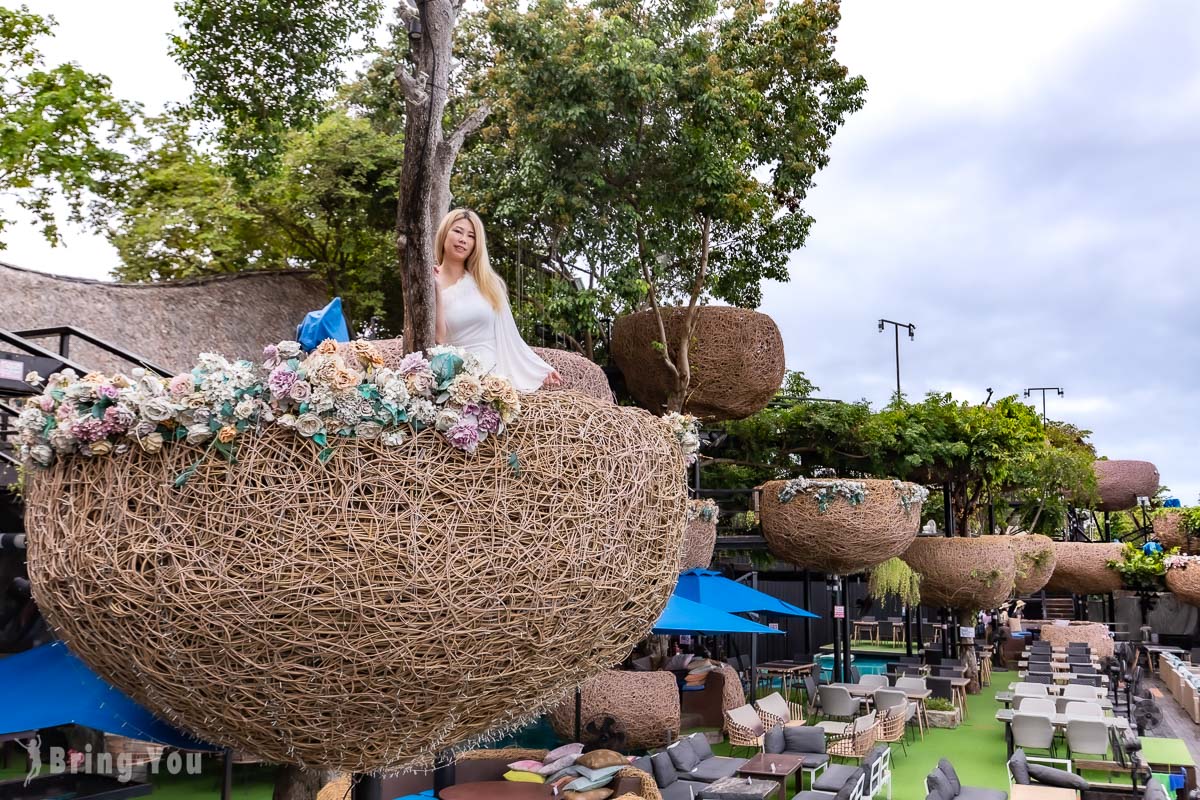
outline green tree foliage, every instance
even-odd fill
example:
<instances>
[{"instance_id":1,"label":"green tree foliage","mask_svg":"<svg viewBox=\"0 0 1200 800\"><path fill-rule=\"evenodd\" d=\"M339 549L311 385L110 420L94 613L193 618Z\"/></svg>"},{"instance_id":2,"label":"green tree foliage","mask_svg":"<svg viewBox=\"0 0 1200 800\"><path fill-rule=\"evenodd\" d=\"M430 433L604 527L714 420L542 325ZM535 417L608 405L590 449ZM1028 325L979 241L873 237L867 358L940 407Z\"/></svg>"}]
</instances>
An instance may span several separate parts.
<instances>
[{"instance_id":1,"label":"green tree foliage","mask_svg":"<svg viewBox=\"0 0 1200 800\"><path fill-rule=\"evenodd\" d=\"M355 44L356 37L370 33L378 22L381 3L377 0L177 0L174 7L182 22L182 33L172 37L172 55L195 83L194 104L202 113L220 123L219 138L231 157L230 163L241 178L269 173L289 129L307 127L323 116L330 98L340 82L345 61L359 51Z\"/></svg>"},{"instance_id":2,"label":"green tree foliage","mask_svg":"<svg viewBox=\"0 0 1200 800\"><path fill-rule=\"evenodd\" d=\"M364 120L333 111L311 129L291 131L282 139L276 171L247 183L236 182L218 161L189 138L187 118L158 119L136 160L104 208L110 239L123 258L115 276L136 281L171 279L255 269L309 268L322 277L333 293L343 295L352 322L383 332L400 332L399 302L393 294L395 189L403 148L396 137L378 132Z\"/></svg>"},{"instance_id":3,"label":"green tree foliage","mask_svg":"<svg viewBox=\"0 0 1200 800\"><path fill-rule=\"evenodd\" d=\"M137 108L112 97L108 77L88 72L72 62L46 68L37 40L52 34L54 19L33 14L24 5L17 9L0 7L0 189L33 215L49 243L60 244L59 222L52 205L56 195L66 201L70 221L82 221L90 193L103 189L125 162L118 145L132 129ZM13 220L0 218L0 233Z\"/></svg>"}]
</instances>

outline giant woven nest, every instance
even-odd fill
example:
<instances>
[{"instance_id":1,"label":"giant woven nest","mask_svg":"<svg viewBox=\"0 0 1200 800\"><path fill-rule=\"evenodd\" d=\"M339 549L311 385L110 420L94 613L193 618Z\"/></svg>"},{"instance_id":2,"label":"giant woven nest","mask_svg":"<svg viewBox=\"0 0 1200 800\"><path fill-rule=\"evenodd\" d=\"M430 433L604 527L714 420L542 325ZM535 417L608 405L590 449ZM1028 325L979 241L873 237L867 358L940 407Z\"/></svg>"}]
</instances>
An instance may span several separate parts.
<instances>
[{"instance_id":1,"label":"giant woven nest","mask_svg":"<svg viewBox=\"0 0 1200 800\"><path fill-rule=\"evenodd\" d=\"M1152 520L1154 535L1164 548L1168 549L1178 547L1182 553L1190 553L1200 550L1200 537L1187 534L1182 524L1182 514L1180 509L1163 509Z\"/></svg>"},{"instance_id":2,"label":"giant woven nest","mask_svg":"<svg viewBox=\"0 0 1200 800\"><path fill-rule=\"evenodd\" d=\"M785 372L783 340L777 326L769 316L753 310L720 306L704 306L700 310L689 351L690 377L684 411L711 420L742 419L762 409L779 389ZM661 341L656 314L651 310L620 317L614 323L612 335L613 358L621 370L630 393L641 406L656 412L663 411L672 379L670 373L654 343ZM669 344L674 341L685 319L687 308L674 307L661 310Z\"/></svg>"},{"instance_id":3,"label":"giant woven nest","mask_svg":"<svg viewBox=\"0 0 1200 800\"><path fill-rule=\"evenodd\" d=\"M934 536L922 536L915 539L901 557L921 578L920 586L921 604L930 607L975 611L995 608L1007 601L1012 592L1016 571L1013 549L1007 536L983 536L975 538Z\"/></svg>"},{"instance_id":4,"label":"giant woven nest","mask_svg":"<svg viewBox=\"0 0 1200 800\"><path fill-rule=\"evenodd\" d=\"M1166 587L1181 601L1193 605L1200 605L1200 565L1193 565L1186 567L1168 569L1165 574Z\"/></svg>"},{"instance_id":5,"label":"giant woven nest","mask_svg":"<svg viewBox=\"0 0 1200 800\"><path fill-rule=\"evenodd\" d=\"M330 462L320 465L313 444L275 427L242 442L235 465L209 457L181 490L171 481L200 454L183 444L151 455L67 459L33 477L28 495L29 569L39 607L70 647L103 677L161 716L213 742L255 753L264 760L356 772L392 770L429 764L435 753L524 721L597 672L622 659L651 626L673 590L686 503L682 457L669 429L648 413L571 394L527 396L522 417L499 439L489 438L473 456L448 447L430 431L394 448L354 439L337 441Z\"/></svg>"},{"instance_id":6,"label":"giant woven nest","mask_svg":"<svg viewBox=\"0 0 1200 800\"><path fill-rule=\"evenodd\" d=\"M717 517L713 516L708 522L689 513L689 518L685 527L683 544L680 555L679 568L680 572L696 568L708 568L711 563L714 551L717 534ZM695 504L701 501L691 500L689 504Z\"/></svg>"},{"instance_id":7,"label":"giant woven nest","mask_svg":"<svg viewBox=\"0 0 1200 800\"><path fill-rule=\"evenodd\" d=\"M1125 460L1098 460L1093 463L1093 468L1096 475L1100 500L1098 510L1108 512L1130 509L1137 506L1137 497L1152 497L1158 492L1160 475L1154 464L1145 461Z\"/></svg>"},{"instance_id":8,"label":"giant woven nest","mask_svg":"<svg viewBox=\"0 0 1200 800\"><path fill-rule=\"evenodd\" d=\"M1040 627L1040 638L1056 647L1064 647L1071 642L1082 642L1088 644L1093 655L1101 659L1112 657L1114 650L1114 642L1107 625L1100 623L1073 622L1067 625L1045 624Z\"/></svg>"},{"instance_id":9,"label":"giant woven nest","mask_svg":"<svg viewBox=\"0 0 1200 800\"><path fill-rule=\"evenodd\" d=\"M793 563L800 568L830 574L844 575L862 571L904 553L916 536L919 528L921 508L919 503L913 503L906 511L892 481L877 479L854 479L867 487L866 501L854 506L840 499L832 502L824 513L812 497L800 495L783 504L778 496L786 481L771 481L761 486L761 525L769 550L779 559ZM912 485L900 484L906 489Z\"/></svg>"},{"instance_id":10,"label":"giant woven nest","mask_svg":"<svg viewBox=\"0 0 1200 800\"><path fill-rule=\"evenodd\" d=\"M586 729L590 722L601 728L606 717L616 722L617 730L624 734L626 748L633 749L660 747L680 731L680 703L677 679L673 673L661 670L647 672L608 670L591 678L581 686L581 726ZM560 737L573 742L575 726L575 696L573 690L551 709L549 719L553 728Z\"/></svg>"},{"instance_id":11,"label":"giant woven nest","mask_svg":"<svg viewBox=\"0 0 1200 800\"><path fill-rule=\"evenodd\" d=\"M583 356L568 351L550 348L534 347L530 348L558 372L563 382L557 387L547 387L542 391L575 391L595 399L613 403L614 398L606 376L601 367ZM383 358L385 365L395 369L405 354L403 337L371 341ZM349 343L338 346L343 355L349 355Z\"/></svg>"},{"instance_id":12,"label":"giant woven nest","mask_svg":"<svg viewBox=\"0 0 1200 800\"><path fill-rule=\"evenodd\" d=\"M1074 594L1103 594L1118 590L1123 586L1120 574L1106 565L1108 560L1118 560L1122 559L1123 545L1118 543L1060 542L1055 542L1055 569L1045 588L1049 592L1068 592Z\"/></svg>"},{"instance_id":13,"label":"giant woven nest","mask_svg":"<svg viewBox=\"0 0 1200 800\"><path fill-rule=\"evenodd\" d=\"M1008 538L1013 549L1016 567L1015 590L1017 595L1028 595L1038 592L1046 585L1054 571L1056 559L1056 553L1053 540L1043 535L1021 533Z\"/></svg>"}]
</instances>

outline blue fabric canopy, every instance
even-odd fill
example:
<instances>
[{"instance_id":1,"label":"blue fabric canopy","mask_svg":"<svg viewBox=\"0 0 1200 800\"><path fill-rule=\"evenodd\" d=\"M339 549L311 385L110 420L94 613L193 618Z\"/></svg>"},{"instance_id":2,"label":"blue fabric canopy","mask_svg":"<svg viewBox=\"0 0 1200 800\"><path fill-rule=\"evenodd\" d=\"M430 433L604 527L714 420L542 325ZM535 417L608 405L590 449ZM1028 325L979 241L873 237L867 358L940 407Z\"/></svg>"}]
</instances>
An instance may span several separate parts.
<instances>
[{"instance_id":1,"label":"blue fabric canopy","mask_svg":"<svg viewBox=\"0 0 1200 800\"><path fill-rule=\"evenodd\" d=\"M704 633L714 634L723 633L779 634L783 632L689 600L674 593L670 598L666 607L651 632L658 635L674 635Z\"/></svg>"},{"instance_id":2,"label":"blue fabric canopy","mask_svg":"<svg viewBox=\"0 0 1200 800\"><path fill-rule=\"evenodd\" d=\"M221 750L165 723L99 677L60 642L55 642L0 660L0 733L14 733L69 724L76 724L135 739L188 750Z\"/></svg>"},{"instance_id":3,"label":"blue fabric canopy","mask_svg":"<svg viewBox=\"0 0 1200 800\"><path fill-rule=\"evenodd\" d=\"M761 612L800 617L819 618L815 614L738 582L731 580L712 570L694 569L683 572L678 578L675 595L729 613Z\"/></svg>"},{"instance_id":4,"label":"blue fabric canopy","mask_svg":"<svg viewBox=\"0 0 1200 800\"><path fill-rule=\"evenodd\" d=\"M338 342L346 342L350 339L347 323L343 312L341 297L335 297L322 309L308 313L297 327L297 340L306 351L314 350L324 339L332 339Z\"/></svg>"}]
</instances>

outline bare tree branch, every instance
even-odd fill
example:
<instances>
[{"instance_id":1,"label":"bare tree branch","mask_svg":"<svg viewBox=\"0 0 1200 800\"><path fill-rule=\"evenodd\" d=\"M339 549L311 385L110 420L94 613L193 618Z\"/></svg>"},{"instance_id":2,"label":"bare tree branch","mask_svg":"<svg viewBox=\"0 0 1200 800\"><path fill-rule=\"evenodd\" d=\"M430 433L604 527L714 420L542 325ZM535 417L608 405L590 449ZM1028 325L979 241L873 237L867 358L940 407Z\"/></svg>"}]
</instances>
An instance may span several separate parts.
<instances>
[{"instance_id":1,"label":"bare tree branch","mask_svg":"<svg viewBox=\"0 0 1200 800\"><path fill-rule=\"evenodd\" d=\"M424 105L428 101L429 97L424 85L428 82L428 75L422 73L416 76L411 75L403 65L397 65L395 72L396 78L407 101L411 104L418 106Z\"/></svg>"},{"instance_id":2,"label":"bare tree branch","mask_svg":"<svg viewBox=\"0 0 1200 800\"><path fill-rule=\"evenodd\" d=\"M466 137L477 130L483 123L490 113L490 105L484 102L470 114L462 120L446 140L452 151L456 154L462 146Z\"/></svg>"}]
</instances>

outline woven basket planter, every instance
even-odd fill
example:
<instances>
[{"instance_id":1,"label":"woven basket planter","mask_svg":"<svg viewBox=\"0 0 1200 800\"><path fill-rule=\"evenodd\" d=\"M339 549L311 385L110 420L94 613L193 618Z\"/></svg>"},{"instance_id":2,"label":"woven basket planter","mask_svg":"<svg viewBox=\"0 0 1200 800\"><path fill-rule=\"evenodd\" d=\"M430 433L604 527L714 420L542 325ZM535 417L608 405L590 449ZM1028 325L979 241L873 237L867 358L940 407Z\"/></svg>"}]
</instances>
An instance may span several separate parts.
<instances>
[{"instance_id":1,"label":"woven basket planter","mask_svg":"<svg viewBox=\"0 0 1200 800\"><path fill-rule=\"evenodd\" d=\"M586 729L591 722L599 726L609 717L624 735L626 748L637 749L662 746L680 732L680 705L678 684L674 673L662 670L646 672L608 670L588 680L581 688L581 728ZM575 696L573 690L551 709L549 717L552 726L559 736L568 741L574 741L575 721Z\"/></svg>"},{"instance_id":2,"label":"woven basket planter","mask_svg":"<svg viewBox=\"0 0 1200 800\"><path fill-rule=\"evenodd\" d=\"M1200 606L1200 564L1193 564L1188 567L1167 569L1165 575L1166 584L1168 588L1181 601L1188 604Z\"/></svg>"},{"instance_id":3,"label":"woven basket planter","mask_svg":"<svg viewBox=\"0 0 1200 800\"><path fill-rule=\"evenodd\" d=\"M1136 507L1138 497L1153 497L1159 489L1160 474L1154 464L1144 461L1122 460L1110 461L1096 460L1093 465L1097 479L1100 502L1096 509L1106 512L1127 510Z\"/></svg>"},{"instance_id":4,"label":"woven basket planter","mask_svg":"<svg viewBox=\"0 0 1200 800\"><path fill-rule=\"evenodd\" d=\"M715 547L718 516L714 505L709 501L690 500L679 564L679 572L697 568L708 568L711 563Z\"/></svg>"},{"instance_id":5,"label":"woven basket planter","mask_svg":"<svg viewBox=\"0 0 1200 800\"><path fill-rule=\"evenodd\" d=\"M950 608L973 612L995 608L1007 601L1012 593L1016 571L1014 551L1007 536L962 537L922 536L915 539L901 557L913 570L921 575L920 591L922 605L935 608Z\"/></svg>"},{"instance_id":6,"label":"woven basket planter","mask_svg":"<svg viewBox=\"0 0 1200 800\"><path fill-rule=\"evenodd\" d=\"M1071 642L1082 642L1088 644L1093 655L1101 659L1112 657L1114 650L1114 641L1106 624L1098 623L1073 622L1067 625L1043 624L1040 629L1040 638L1055 647L1064 647Z\"/></svg>"},{"instance_id":7,"label":"woven basket planter","mask_svg":"<svg viewBox=\"0 0 1200 800\"><path fill-rule=\"evenodd\" d=\"M210 741L255 753L264 760L359 773L425 765L443 748L468 746L473 738L522 723L586 679L622 659L651 626L673 590L686 507L683 464L676 441L661 421L644 412L572 394L526 396L522 417L500 439L488 438L472 456L448 447L430 430L394 447L356 439L334 440L331 460L320 465L313 443L277 426L245 438L233 464L208 457L180 490L171 481L201 453L181 444L159 453L68 459L31 477L27 500L29 570L39 608L71 648L105 679L166 719Z\"/></svg>"},{"instance_id":8,"label":"woven basket planter","mask_svg":"<svg viewBox=\"0 0 1200 800\"><path fill-rule=\"evenodd\" d=\"M761 486L761 525L769 550L779 559L793 563L799 568L835 575L851 574L867 569L905 552L917 535L921 512L920 503L913 503L906 509L901 501L902 493L914 488L912 484L901 483L899 490L891 480L855 479L866 487L867 497L862 503L854 506L840 499L831 502L824 512L813 497L800 494L785 504L778 497L787 481L771 481Z\"/></svg>"},{"instance_id":9,"label":"woven basket planter","mask_svg":"<svg viewBox=\"0 0 1200 800\"><path fill-rule=\"evenodd\" d=\"M1183 553L1193 553L1200 552L1200 536L1187 534L1182 525L1182 515L1180 509L1165 509L1152 518L1154 536L1162 545L1166 549L1177 547Z\"/></svg>"},{"instance_id":10,"label":"woven basket planter","mask_svg":"<svg viewBox=\"0 0 1200 800\"><path fill-rule=\"evenodd\" d=\"M753 310L719 306L703 306L699 312L699 317L689 349L690 379L684 411L706 420L727 420L744 418L764 408L780 387L785 371L783 341L775 322L768 316ZM656 413L663 411L672 381L670 373L654 343L661 340L654 311L644 311L616 319L612 335L613 358L623 374L629 392L641 406ZM663 308L663 316L668 342L673 342L685 319L686 308Z\"/></svg>"},{"instance_id":11,"label":"woven basket planter","mask_svg":"<svg viewBox=\"0 0 1200 800\"><path fill-rule=\"evenodd\" d=\"M723 711L728 711L746 704L746 698L741 679L735 669L727 664L722 664L720 668L724 678L722 705Z\"/></svg>"},{"instance_id":12,"label":"woven basket planter","mask_svg":"<svg viewBox=\"0 0 1200 800\"><path fill-rule=\"evenodd\" d=\"M1121 589L1123 584L1121 575L1116 571L1107 567L1107 561L1122 559L1123 545L1118 543L1055 542L1055 569L1044 589L1051 592L1068 592L1074 594L1104 594Z\"/></svg>"},{"instance_id":13,"label":"woven basket planter","mask_svg":"<svg viewBox=\"0 0 1200 800\"><path fill-rule=\"evenodd\" d=\"M1056 559L1056 553L1053 540L1046 536L1034 534L1020 534L1009 537L1016 561L1015 594L1020 595L1029 595L1040 591L1049 581L1054 571Z\"/></svg>"}]
</instances>

